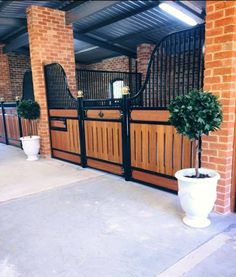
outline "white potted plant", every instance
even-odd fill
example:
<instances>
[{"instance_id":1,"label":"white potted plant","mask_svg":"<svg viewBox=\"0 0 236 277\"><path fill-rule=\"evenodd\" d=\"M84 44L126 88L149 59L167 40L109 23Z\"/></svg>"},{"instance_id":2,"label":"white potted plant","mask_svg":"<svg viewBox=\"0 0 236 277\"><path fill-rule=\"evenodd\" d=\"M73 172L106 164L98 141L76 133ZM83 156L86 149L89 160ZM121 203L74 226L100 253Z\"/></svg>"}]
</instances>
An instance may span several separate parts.
<instances>
[{"instance_id":1,"label":"white potted plant","mask_svg":"<svg viewBox=\"0 0 236 277\"><path fill-rule=\"evenodd\" d=\"M40 108L39 104L35 101L31 100L22 100L19 104L17 108L17 112L19 116L29 121L29 132L28 136L22 137L19 139L21 140L23 149L28 158L26 159L29 161L33 161L38 160L38 155L40 147L40 137L38 136L33 135L32 128L32 120L37 120L40 116Z\"/></svg>"},{"instance_id":2,"label":"white potted plant","mask_svg":"<svg viewBox=\"0 0 236 277\"><path fill-rule=\"evenodd\" d=\"M179 96L172 100L168 108L170 114L169 121L176 129L179 134L186 136L195 144L195 168L188 168L177 171L175 175L178 181L178 194L182 208L185 212L184 223L192 227L200 228L207 227L211 223L208 217L209 213L212 211L216 198L216 192L217 182L220 177L216 171L199 167L199 154L201 151L200 143L201 137L219 129L222 121L222 114L221 105L216 96L209 92L194 90L183 96Z\"/></svg>"}]
</instances>

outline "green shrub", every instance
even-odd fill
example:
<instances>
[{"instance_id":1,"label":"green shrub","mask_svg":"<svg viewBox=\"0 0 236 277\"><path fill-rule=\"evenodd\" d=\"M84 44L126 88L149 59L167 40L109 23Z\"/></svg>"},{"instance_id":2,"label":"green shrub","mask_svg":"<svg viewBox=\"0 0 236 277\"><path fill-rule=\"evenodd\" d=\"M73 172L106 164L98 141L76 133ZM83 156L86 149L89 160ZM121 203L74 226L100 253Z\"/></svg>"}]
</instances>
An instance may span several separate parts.
<instances>
[{"instance_id":1,"label":"green shrub","mask_svg":"<svg viewBox=\"0 0 236 277\"><path fill-rule=\"evenodd\" d=\"M169 121L176 129L178 133L188 137L191 140L196 141L196 161L195 165L196 173L196 177L199 177L199 165L198 154L201 150L199 146L199 141L201 137L219 129L222 122L222 112L221 105L216 96L209 92L194 90L183 96L178 96L173 100L171 102L168 108L170 114Z\"/></svg>"},{"instance_id":2,"label":"green shrub","mask_svg":"<svg viewBox=\"0 0 236 277\"><path fill-rule=\"evenodd\" d=\"M40 108L39 104L35 101L31 100L22 100L19 104L17 108L17 112L19 116L27 120L29 120L29 126L30 126L29 131L29 135L31 138L32 134L32 120L35 120L39 118L40 116Z\"/></svg>"}]
</instances>

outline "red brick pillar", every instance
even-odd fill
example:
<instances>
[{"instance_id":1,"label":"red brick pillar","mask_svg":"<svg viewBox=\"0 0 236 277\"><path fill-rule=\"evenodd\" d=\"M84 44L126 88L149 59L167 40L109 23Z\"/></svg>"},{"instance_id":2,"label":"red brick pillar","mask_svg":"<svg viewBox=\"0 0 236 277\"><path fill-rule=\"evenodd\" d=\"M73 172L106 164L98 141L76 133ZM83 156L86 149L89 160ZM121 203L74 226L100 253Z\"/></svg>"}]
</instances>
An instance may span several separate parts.
<instances>
[{"instance_id":1,"label":"red brick pillar","mask_svg":"<svg viewBox=\"0 0 236 277\"><path fill-rule=\"evenodd\" d=\"M27 17L29 40L31 63L33 78L33 82L35 98L41 106L41 115L38 129L41 140L41 152L44 156L50 154L50 144L48 120L48 115L46 99L46 95L44 77L44 65L56 62L62 65L67 75L69 86L74 94L76 90L75 67L73 40L73 32L72 25L65 25L65 12L38 6L31 6L27 11Z\"/></svg>"},{"instance_id":2,"label":"red brick pillar","mask_svg":"<svg viewBox=\"0 0 236 277\"><path fill-rule=\"evenodd\" d=\"M151 54L152 54L152 50L154 49L154 45L148 44L140 44L137 48L137 68L139 73L142 73L142 81L144 81L146 77L147 69L147 68Z\"/></svg>"},{"instance_id":3,"label":"red brick pillar","mask_svg":"<svg viewBox=\"0 0 236 277\"><path fill-rule=\"evenodd\" d=\"M14 100L12 96L11 86L10 75L9 65L8 56L5 54L3 54L3 49L4 45L2 44L0 44L0 99L2 96L5 100L6 101L10 101Z\"/></svg>"},{"instance_id":4,"label":"red brick pillar","mask_svg":"<svg viewBox=\"0 0 236 277\"><path fill-rule=\"evenodd\" d=\"M235 118L236 94L236 6L236 1L206 1L206 22L205 45L205 70L204 89L213 93L218 96L223 106L223 122L221 130L213 133L210 136L203 139L203 145L202 166L217 170L221 176L218 187L217 199L215 209L217 212L226 213L230 211L230 194L232 187L232 168L233 146Z\"/></svg>"}]
</instances>

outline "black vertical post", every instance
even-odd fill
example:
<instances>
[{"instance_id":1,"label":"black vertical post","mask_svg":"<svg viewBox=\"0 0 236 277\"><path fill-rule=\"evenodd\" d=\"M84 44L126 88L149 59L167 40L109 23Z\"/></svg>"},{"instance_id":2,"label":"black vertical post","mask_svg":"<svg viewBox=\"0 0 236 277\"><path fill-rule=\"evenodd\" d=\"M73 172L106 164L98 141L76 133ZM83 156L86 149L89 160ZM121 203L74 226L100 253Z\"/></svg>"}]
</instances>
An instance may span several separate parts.
<instances>
[{"instance_id":1,"label":"black vertical post","mask_svg":"<svg viewBox=\"0 0 236 277\"><path fill-rule=\"evenodd\" d=\"M5 116L4 101L1 100L1 108L2 112L3 124L5 136L5 143L8 145L9 144L7 130L6 120Z\"/></svg>"},{"instance_id":2,"label":"black vertical post","mask_svg":"<svg viewBox=\"0 0 236 277\"><path fill-rule=\"evenodd\" d=\"M18 119L19 134L21 138L22 136L23 138L22 124L21 119L17 112L17 108L19 104L20 101L17 99L16 100L16 111Z\"/></svg>"},{"instance_id":3,"label":"black vertical post","mask_svg":"<svg viewBox=\"0 0 236 277\"><path fill-rule=\"evenodd\" d=\"M129 181L131 177L131 159L130 140L130 124L129 120L130 112L130 104L129 89L127 88L123 88L124 90L127 89L127 92L123 91L122 108L123 115L122 118L122 137L123 157L123 162L124 176L126 181Z\"/></svg>"},{"instance_id":4,"label":"black vertical post","mask_svg":"<svg viewBox=\"0 0 236 277\"><path fill-rule=\"evenodd\" d=\"M80 145L80 149L81 165L84 169L87 166L86 151L85 135L84 120L84 116L83 99L83 94L79 90L77 99L78 103L78 115L79 127Z\"/></svg>"}]
</instances>

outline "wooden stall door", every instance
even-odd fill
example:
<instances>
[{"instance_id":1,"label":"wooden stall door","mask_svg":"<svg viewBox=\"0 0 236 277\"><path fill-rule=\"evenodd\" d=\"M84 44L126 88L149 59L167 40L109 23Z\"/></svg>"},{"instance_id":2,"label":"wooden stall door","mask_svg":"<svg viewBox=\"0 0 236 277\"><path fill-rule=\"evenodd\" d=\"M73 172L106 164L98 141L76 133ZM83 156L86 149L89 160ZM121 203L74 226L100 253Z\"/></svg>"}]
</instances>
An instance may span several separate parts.
<instances>
[{"instance_id":1,"label":"wooden stall door","mask_svg":"<svg viewBox=\"0 0 236 277\"><path fill-rule=\"evenodd\" d=\"M91 167L99 169L120 175L123 173L122 168L122 130L120 118L121 116L119 110L89 110L86 112L85 123L85 135L86 147L87 165Z\"/></svg>"},{"instance_id":2,"label":"wooden stall door","mask_svg":"<svg viewBox=\"0 0 236 277\"><path fill-rule=\"evenodd\" d=\"M49 115L50 129L51 141L52 157L71 162L79 165L81 161L80 156L80 147L79 132L77 110L75 109L49 109Z\"/></svg>"},{"instance_id":3,"label":"wooden stall door","mask_svg":"<svg viewBox=\"0 0 236 277\"><path fill-rule=\"evenodd\" d=\"M193 156L192 143L186 138L177 134L175 129L168 124L168 111L138 110L133 110L131 114L131 132L131 160L132 176L134 179L173 190L177 190L177 182L174 176L175 172L183 168L192 167Z\"/></svg>"}]
</instances>

